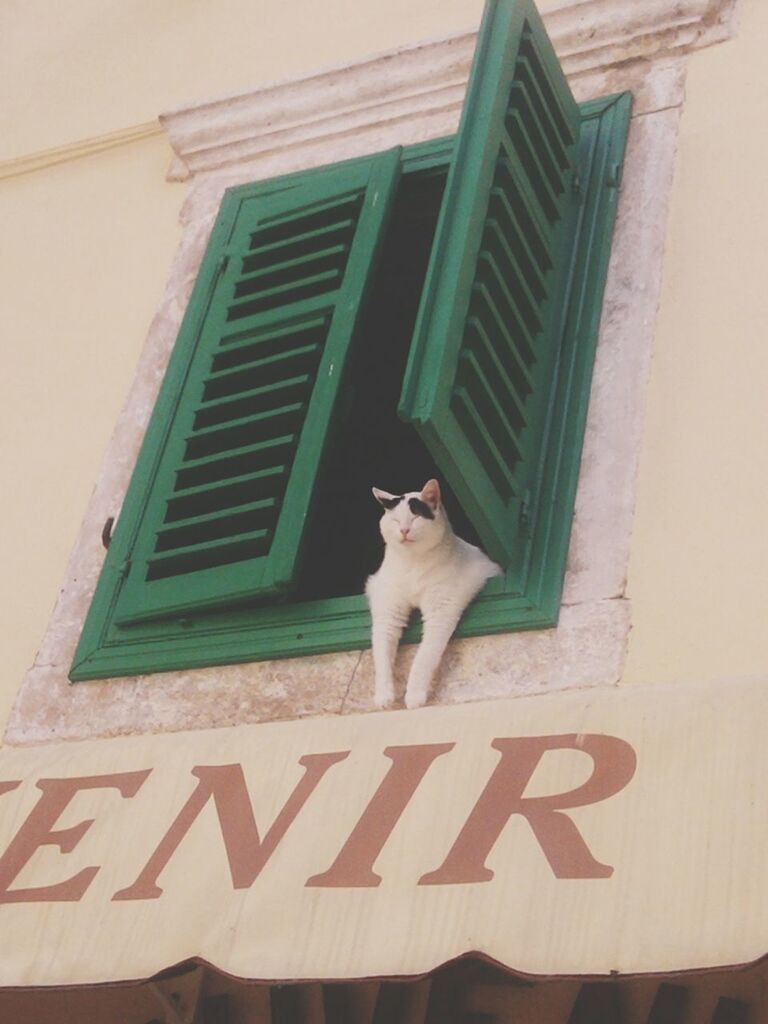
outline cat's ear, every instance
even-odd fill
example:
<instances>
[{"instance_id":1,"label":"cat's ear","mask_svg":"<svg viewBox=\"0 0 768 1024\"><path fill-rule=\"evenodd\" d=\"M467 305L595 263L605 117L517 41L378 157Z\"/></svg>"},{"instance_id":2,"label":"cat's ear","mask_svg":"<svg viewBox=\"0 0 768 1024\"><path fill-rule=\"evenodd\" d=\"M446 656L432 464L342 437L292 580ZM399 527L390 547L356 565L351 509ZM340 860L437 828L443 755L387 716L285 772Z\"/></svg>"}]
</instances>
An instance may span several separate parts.
<instances>
[{"instance_id":1,"label":"cat's ear","mask_svg":"<svg viewBox=\"0 0 768 1024\"><path fill-rule=\"evenodd\" d=\"M379 504L386 508L391 507L394 499L399 500L399 497L383 490L373 487L372 490L373 495Z\"/></svg>"},{"instance_id":2,"label":"cat's ear","mask_svg":"<svg viewBox=\"0 0 768 1024\"><path fill-rule=\"evenodd\" d=\"M425 484L420 493L420 499L427 504L435 511L440 507L441 497L439 484L436 479L431 479Z\"/></svg>"}]
</instances>

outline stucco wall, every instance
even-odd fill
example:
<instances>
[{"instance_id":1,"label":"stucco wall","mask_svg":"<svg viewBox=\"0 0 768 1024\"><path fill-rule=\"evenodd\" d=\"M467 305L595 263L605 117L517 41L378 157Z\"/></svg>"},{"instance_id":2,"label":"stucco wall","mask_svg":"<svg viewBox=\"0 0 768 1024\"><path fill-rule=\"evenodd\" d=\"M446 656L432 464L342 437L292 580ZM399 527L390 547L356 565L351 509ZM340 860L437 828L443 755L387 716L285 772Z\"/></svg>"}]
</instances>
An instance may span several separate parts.
<instances>
[{"instance_id":1,"label":"stucco wall","mask_svg":"<svg viewBox=\"0 0 768 1024\"><path fill-rule=\"evenodd\" d=\"M768 379L768 290L765 285L768 239L765 125L768 121L768 66L764 55L768 32L768 5L762 0L744 0L737 39L691 56L673 189L663 284L649 391L628 591L633 606L633 626L624 680L661 682L767 674L768 670L768 618L766 614L768 574L768 444L766 438Z\"/></svg>"},{"instance_id":2,"label":"stucco wall","mask_svg":"<svg viewBox=\"0 0 768 1024\"><path fill-rule=\"evenodd\" d=\"M160 112L196 100L249 90L258 84L295 77L325 66L340 64L422 40L449 35L478 26L484 0L391 0L386 4L356 0L292 0L291 4L273 0L165 0L161 5L152 0L84 0L58 5L46 0L27 0L23 3L3 4L0 19L4 104L0 119L0 160L153 121ZM543 0L541 10L553 5L554 0Z\"/></svg>"},{"instance_id":3,"label":"stucco wall","mask_svg":"<svg viewBox=\"0 0 768 1024\"><path fill-rule=\"evenodd\" d=\"M0 332L5 389L0 408L0 460L4 495L0 509L0 618L2 622L3 666L0 681L0 721L4 721L16 691L37 650L63 578L65 566L148 327L160 298L178 234L178 209L183 195L163 181L169 155L165 141L158 138L0 182L0 282Z\"/></svg>"}]
</instances>

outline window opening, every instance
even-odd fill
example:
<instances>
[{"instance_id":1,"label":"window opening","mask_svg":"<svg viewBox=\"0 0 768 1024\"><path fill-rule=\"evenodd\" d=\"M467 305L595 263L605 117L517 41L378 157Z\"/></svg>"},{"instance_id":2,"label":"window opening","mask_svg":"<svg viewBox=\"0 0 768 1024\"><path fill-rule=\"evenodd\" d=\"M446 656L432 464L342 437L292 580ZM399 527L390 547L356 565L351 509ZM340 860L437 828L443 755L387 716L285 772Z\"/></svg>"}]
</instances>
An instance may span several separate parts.
<instances>
[{"instance_id":1,"label":"window opening","mask_svg":"<svg viewBox=\"0 0 768 1024\"><path fill-rule=\"evenodd\" d=\"M383 549L378 527L379 514L369 490L374 485L397 492L420 488L430 477L440 475L430 454L414 427L398 419L397 408L448 168L404 174L399 183L374 285L361 317L324 466L319 475L314 509L296 589L288 602L362 594L365 578L379 567ZM455 531L470 543L479 544L477 534L448 487L441 478L448 513Z\"/></svg>"}]
</instances>

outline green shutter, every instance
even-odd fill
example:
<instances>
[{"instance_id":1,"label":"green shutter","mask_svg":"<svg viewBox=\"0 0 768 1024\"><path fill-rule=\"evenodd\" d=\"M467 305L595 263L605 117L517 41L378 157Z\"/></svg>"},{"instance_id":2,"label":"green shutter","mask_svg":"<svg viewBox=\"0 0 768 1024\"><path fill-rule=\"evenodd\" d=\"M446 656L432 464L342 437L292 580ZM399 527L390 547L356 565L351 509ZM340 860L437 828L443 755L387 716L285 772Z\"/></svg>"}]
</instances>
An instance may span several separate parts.
<instances>
[{"instance_id":1,"label":"green shutter","mask_svg":"<svg viewBox=\"0 0 768 1024\"><path fill-rule=\"evenodd\" d=\"M181 381L169 382L159 397L157 417L168 417L165 436L152 468L149 492L123 567L124 581L117 600L115 621L123 625L155 617L215 608L287 589L294 578L314 486L357 317L377 254L399 171L400 151L396 150L314 177L302 184L267 195L225 198L222 218L205 259L177 345L188 364ZM155 432L150 430L148 444L155 445ZM145 465L154 453L141 453Z\"/></svg>"},{"instance_id":2,"label":"green shutter","mask_svg":"<svg viewBox=\"0 0 768 1024\"><path fill-rule=\"evenodd\" d=\"M542 459L557 368L578 203L575 169L581 117L532 0L489 0L485 11L401 398L399 416L415 425L473 523L490 555L521 576L527 570Z\"/></svg>"}]
</instances>

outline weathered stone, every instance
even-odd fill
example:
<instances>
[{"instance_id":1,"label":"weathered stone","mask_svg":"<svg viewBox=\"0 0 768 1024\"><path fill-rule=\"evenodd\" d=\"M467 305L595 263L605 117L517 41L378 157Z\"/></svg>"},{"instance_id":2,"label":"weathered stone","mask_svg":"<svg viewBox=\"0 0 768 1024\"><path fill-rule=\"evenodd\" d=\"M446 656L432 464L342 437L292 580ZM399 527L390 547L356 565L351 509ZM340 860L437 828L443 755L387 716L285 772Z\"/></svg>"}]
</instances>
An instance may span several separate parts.
<instances>
[{"instance_id":1,"label":"weathered stone","mask_svg":"<svg viewBox=\"0 0 768 1024\"><path fill-rule=\"evenodd\" d=\"M553 629L453 640L444 655L429 703L453 703L550 692L554 690L612 685L618 682L623 662L629 623L629 604L623 600L610 600L563 608L557 628ZM343 706L343 714L373 710L373 667L370 652L363 652ZM401 647L396 664L398 704L402 703L408 672L417 648L412 644Z\"/></svg>"}]
</instances>

